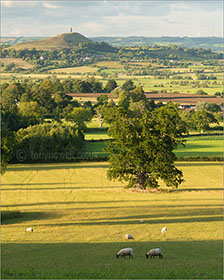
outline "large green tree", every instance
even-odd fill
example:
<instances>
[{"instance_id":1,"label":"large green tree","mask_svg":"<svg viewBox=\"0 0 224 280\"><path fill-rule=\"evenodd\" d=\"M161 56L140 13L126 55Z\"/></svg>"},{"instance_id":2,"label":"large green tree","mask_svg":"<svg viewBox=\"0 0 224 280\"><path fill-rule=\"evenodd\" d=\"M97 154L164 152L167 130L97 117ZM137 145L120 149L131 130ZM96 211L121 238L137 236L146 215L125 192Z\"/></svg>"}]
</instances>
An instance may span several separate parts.
<instances>
[{"instance_id":1,"label":"large green tree","mask_svg":"<svg viewBox=\"0 0 224 280\"><path fill-rule=\"evenodd\" d=\"M108 144L107 150L111 155L109 159L109 166L108 175L109 179L115 179L128 182L128 187L132 187L144 189L147 188L155 188L159 186L158 179L162 179L170 188L172 186L177 187L183 180L183 173L175 167L175 163L176 157L173 151L179 144L183 144L182 134L186 132L186 128L185 124L181 119L179 115L177 106L173 104L168 105L158 108L152 111L147 110L141 115L136 115L129 111L122 108L117 108L109 129L109 135L113 137L114 141Z\"/></svg>"},{"instance_id":2,"label":"large green tree","mask_svg":"<svg viewBox=\"0 0 224 280\"><path fill-rule=\"evenodd\" d=\"M208 112L204 110L197 110L199 111L194 111L190 112L190 116L189 114L191 128L201 132L205 132L204 131L209 129L210 125L210 124L217 123L219 122L215 119L215 118L213 114Z\"/></svg>"},{"instance_id":3,"label":"large green tree","mask_svg":"<svg viewBox=\"0 0 224 280\"><path fill-rule=\"evenodd\" d=\"M21 116L25 118L24 122L26 123L26 126L33 125L40 123L43 121L43 117L46 112L46 109L40 106L37 102L33 101L29 101L31 102L20 102L19 106L18 107L18 111Z\"/></svg>"},{"instance_id":4,"label":"large green tree","mask_svg":"<svg viewBox=\"0 0 224 280\"><path fill-rule=\"evenodd\" d=\"M92 113L90 109L85 109L82 107L74 107L72 111L66 116L66 120L71 121L75 123L79 129L84 130L86 129L86 123L90 122L92 118Z\"/></svg>"},{"instance_id":5,"label":"large green tree","mask_svg":"<svg viewBox=\"0 0 224 280\"><path fill-rule=\"evenodd\" d=\"M106 84L104 90L104 91L109 93L117 87L117 84L115 80L113 79L109 79Z\"/></svg>"},{"instance_id":6,"label":"large green tree","mask_svg":"<svg viewBox=\"0 0 224 280\"><path fill-rule=\"evenodd\" d=\"M11 158L16 144L14 133L9 130L5 122L3 121L1 121L1 174L3 174L5 172L7 165Z\"/></svg>"}]
</instances>

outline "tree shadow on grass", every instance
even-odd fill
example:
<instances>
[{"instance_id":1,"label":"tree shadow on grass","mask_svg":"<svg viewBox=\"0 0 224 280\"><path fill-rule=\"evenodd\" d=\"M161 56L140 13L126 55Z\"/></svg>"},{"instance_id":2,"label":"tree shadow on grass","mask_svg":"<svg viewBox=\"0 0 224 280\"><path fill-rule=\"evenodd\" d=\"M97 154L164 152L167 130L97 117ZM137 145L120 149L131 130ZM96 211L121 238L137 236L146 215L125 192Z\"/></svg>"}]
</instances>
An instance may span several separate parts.
<instances>
[{"instance_id":1,"label":"tree shadow on grass","mask_svg":"<svg viewBox=\"0 0 224 280\"><path fill-rule=\"evenodd\" d=\"M7 172L14 171L21 171L34 170L38 170L38 171L42 170L46 171L47 170L53 170L68 169L72 169L91 168L108 168L108 164L96 164L92 165L90 164L84 165L80 164L74 165L74 163L68 164L63 164L57 163L59 164L49 164L35 165L30 164L24 165L9 166L7 169Z\"/></svg>"},{"instance_id":2,"label":"tree shadow on grass","mask_svg":"<svg viewBox=\"0 0 224 280\"><path fill-rule=\"evenodd\" d=\"M198 144L194 142L194 145L191 141L191 143L188 143L188 140L185 147L180 146L180 149L190 149L188 150L193 149L197 149L202 150L200 149L206 150L208 148L214 148L214 145L208 145L210 144L203 145L202 146L203 142L199 142ZM188 139L193 141L192 139L188 138ZM176 150L178 151L178 147Z\"/></svg>"},{"instance_id":3,"label":"tree shadow on grass","mask_svg":"<svg viewBox=\"0 0 224 280\"><path fill-rule=\"evenodd\" d=\"M89 164L85 164L87 165L80 163L75 164L73 163L63 164L57 163L59 164L37 164L39 165L34 164L20 165L21 164L15 165L9 165L7 169L7 172L14 171L18 171L37 170L50 170L71 169L91 168L108 168L108 163L102 164L103 163ZM221 166L224 164L221 162L177 162L177 166L181 167L182 166L187 166L191 167L196 166Z\"/></svg>"},{"instance_id":4,"label":"tree shadow on grass","mask_svg":"<svg viewBox=\"0 0 224 280\"><path fill-rule=\"evenodd\" d=\"M111 221L116 220L114 221L125 220L133 220L134 223L139 224L140 224L140 219L144 219L144 223L146 224L151 221L150 220L150 219L161 218L165 219L166 218L183 218L191 216L191 217L204 216L219 216L223 214L223 211L222 206L210 209L206 207L195 208L191 210L192 209L179 209L177 214L175 210L175 212L172 212L166 213L162 212L154 214L147 214L145 215L143 214L127 216L112 217L108 218L109 217L99 218L91 218L84 220L89 222L94 221L99 221L104 220Z\"/></svg>"},{"instance_id":5,"label":"tree shadow on grass","mask_svg":"<svg viewBox=\"0 0 224 280\"><path fill-rule=\"evenodd\" d=\"M127 225L140 224L139 220L143 218L146 225L159 224L182 223L202 222L206 222L223 221L223 217L222 206L214 208L202 207L195 209L179 209L177 214L176 212L166 214L166 210L165 212L143 215L137 215L113 217L94 218L77 220L65 222L56 221L50 224L48 223L41 223L41 226L51 227L60 226L97 226L120 225ZM17 219L6 221L6 223L14 223L23 222L31 220L45 220L55 218L60 218L65 214L58 214L54 212L23 212ZM100 209L98 207L94 209Z\"/></svg>"},{"instance_id":6,"label":"tree shadow on grass","mask_svg":"<svg viewBox=\"0 0 224 280\"><path fill-rule=\"evenodd\" d=\"M44 187L36 188L25 187L19 188L1 188L1 191L34 191L32 190L38 191L49 190L49 191L66 190L74 190L83 189L83 190L87 189L91 190L98 189L119 189L123 187L119 186L112 186L106 187L102 186L104 187L59 187L53 188L55 187L49 188L42 188ZM30 184L25 184L23 186L29 185ZM39 184L32 184L35 185L41 185ZM63 183L59 184L61 185L65 184ZM67 183L70 184L74 184L72 183ZM44 183L43 185L45 185Z\"/></svg>"},{"instance_id":7,"label":"tree shadow on grass","mask_svg":"<svg viewBox=\"0 0 224 280\"><path fill-rule=\"evenodd\" d=\"M121 200L117 201L65 201L45 202L31 203L17 204L5 205L1 205L1 207L24 207L39 206L62 205L72 205L77 206L81 204L91 205L92 203L93 207L89 207L81 208L77 207L75 208L71 208L71 210L74 209L102 209L125 208L153 208L160 208L158 209L165 208L174 208L195 207L198 205L196 204L180 204L176 203L175 205L162 205L164 204L156 205L151 205L151 201L147 200ZM139 203L143 202L147 202L150 204L146 205L117 206L114 204L119 203L128 203L126 202L131 203L135 202ZM210 207L221 206L224 204L220 203L214 203L212 204L200 204L200 207ZM98 204L106 204L109 203L113 203L113 206L106 206L98 207ZM220 201L220 199L204 199L207 201L214 201ZM166 202L168 201L166 200L153 200L155 201ZM183 200L180 201L192 201L192 199ZM178 198L177 200L168 200L170 201L174 201L178 202ZM196 199L197 201L200 200L201 202L201 199Z\"/></svg>"},{"instance_id":8,"label":"tree shadow on grass","mask_svg":"<svg viewBox=\"0 0 224 280\"><path fill-rule=\"evenodd\" d=\"M176 164L178 167L185 166L189 167L200 166L223 166L223 163L221 162L176 162Z\"/></svg>"},{"instance_id":9,"label":"tree shadow on grass","mask_svg":"<svg viewBox=\"0 0 224 280\"><path fill-rule=\"evenodd\" d=\"M32 212L14 211L1 211L1 223L2 225L7 224L21 223L23 222L37 220L44 220L48 219L57 218L61 216L57 213L53 212Z\"/></svg>"},{"instance_id":10,"label":"tree shadow on grass","mask_svg":"<svg viewBox=\"0 0 224 280\"><path fill-rule=\"evenodd\" d=\"M209 216L207 217L198 217L182 218L184 217L178 218L174 218L168 219L166 218L153 220L147 219L147 223L151 225L154 224L169 224L176 223L174 224L181 223L193 223L198 222L196 223L205 222L214 222L223 221L223 217L221 216ZM138 224L139 222L135 220L131 220L113 221L109 221L105 220L107 221L101 221L81 222L75 222L47 224L41 224L41 226L51 227L55 227L62 226L62 227L69 226L106 226L111 225L109 226L120 225L129 225Z\"/></svg>"},{"instance_id":11,"label":"tree shadow on grass","mask_svg":"<svg viewBox=\"0 0 224 280\"><path fill-rule=\"evenodd\" d=\"M169 190L169 193L178 192L183 192L187 191L188 192L197 191L195 192L202 191L223 191L223 188L219 187L221 188L214 188L210 187L212 188L189 188L173 189Z\"/></svg>"}]
</instances>

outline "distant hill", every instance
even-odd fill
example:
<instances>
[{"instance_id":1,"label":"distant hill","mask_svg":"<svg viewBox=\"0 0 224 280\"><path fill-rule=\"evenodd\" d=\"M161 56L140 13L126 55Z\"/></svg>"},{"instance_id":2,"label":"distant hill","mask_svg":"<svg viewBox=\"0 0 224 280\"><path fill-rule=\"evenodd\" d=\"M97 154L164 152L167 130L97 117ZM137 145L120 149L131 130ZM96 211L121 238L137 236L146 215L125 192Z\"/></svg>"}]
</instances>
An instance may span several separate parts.
<instances>
[{"instance_id":1,"label":"distant hill","mask_svg":"<svg viewBox=\"0 0 224 280\"><path fill-rule=\"evenodd\" d=\"M21 43L30 42L38 40L46 39L48 37L3 37L2 35L0 44L3 45L1 44L6 44L12 46L10 45L15 45Z\"/></svg>"},{"instance_id":2,"label":"distant hill","mask_svg":"<svg viewBox=\"0 0 224 280\"><path fill-rule=\"evenodd\" d=\"M99 42L105 42L116 47L123 46L137 46L148 45L152 46L157 45L172 45L174 44L180 47L195 48L202 48L206 49L210 48L214 51L223 51L224 38L220 37L168 37L170 36L156 37L133 36L125 37L93 37L87 38L82 35L78 33L67 33L59 35L50 38L42 37L1 37L1 44L14 45L22 43L29 42L28 46L29 48L30 42L40 40L45 42L45 39L51 39L55 38L55 39L59 40L58 36L67 35L65 34L71 35L76 34L77 41L82 38L90 41ZM17 45L16 48L20 48L21 45Z\"/></svg>"},{"instance_id":3,"label":"distant hill","mask_svg":"<svg viewBox=\"0 0 224 280\"><path fill-rule=\"evenodd\" d=\"M159 37L154 37L134 36L130 36L128 37L90 37L91 40L97 42L95 41L101 42L103 41L107 43L117 47L120 46L137 46L148 45L152 46L157 45L177 45L178 47L197 48L202 48L206 49L210 48L214 51L223 51L224 38L220 37L171 37L167 36Z\"/></svg>"},{"instance_id":4,"label":"distant hill","mask_svg":"<svg viewBox=\"0 0 224 280\"><path fill-rule=\"evenodd\" d=\"M60 34L52 37L40 40L37 40L29 42L21 43L9 47L17 50L22 49L30 49L34 48L38 50L63 49L61 48L73 48L77 47L80 43L91 43L92 41L84 36L78 33L63 33L65 34Z\"/></svg>"}]
</instances>

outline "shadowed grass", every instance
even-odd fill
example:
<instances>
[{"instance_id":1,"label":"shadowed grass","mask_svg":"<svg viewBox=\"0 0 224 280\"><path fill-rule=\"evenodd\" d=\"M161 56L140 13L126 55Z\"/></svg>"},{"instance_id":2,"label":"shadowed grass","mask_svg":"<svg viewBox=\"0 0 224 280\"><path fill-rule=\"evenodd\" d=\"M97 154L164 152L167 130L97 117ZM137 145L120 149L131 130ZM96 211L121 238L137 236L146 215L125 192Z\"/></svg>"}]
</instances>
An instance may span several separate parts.
<instances>
[{"instance_id":1,"label":"shadowed grass","mask_svg":"<svg viewBox=\"0 0 224 280\"><path fill-rule=\"evenodd\" d=\"M214 240L210 241L203 240L201 241L190 241L172 242L168 241L154 242L153 241L145 242L87 243L64 243L40 244L36 243L28 244L21 243L13 244L2 244L2 256L3 260L2 267L2 277L13 279L47 279L51 278L58 279L222 279L222 240L218 241ZM115 255L118 250L125 247L132 247L134 251L134 255L133 259L116 259ZM162 248L164 259L146 259L145 254L150 248L158 247ZM11 259L6 262L7 256L11 255ZM29 241L30 236L26 235Z\"/></svg>"}]
</instances>

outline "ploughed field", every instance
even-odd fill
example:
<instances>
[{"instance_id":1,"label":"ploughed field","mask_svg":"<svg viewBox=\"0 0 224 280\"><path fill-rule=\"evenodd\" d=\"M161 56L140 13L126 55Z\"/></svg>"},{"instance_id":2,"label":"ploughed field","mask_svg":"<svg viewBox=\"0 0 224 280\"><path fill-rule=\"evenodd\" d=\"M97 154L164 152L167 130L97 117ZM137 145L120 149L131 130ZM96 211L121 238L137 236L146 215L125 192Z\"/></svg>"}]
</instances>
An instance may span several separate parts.
<instances>
[{"instance_id":1,"label":"ploughed field","mask_svg":"<svg viewBox=\"0 0 224 280\"><path fill-rule=\"evenodd\" d=\"M222 180L223 164L216 162L185 162L177 163L178 168L183 170L185 181L178 189L169 190L161 183L161 191L146 193L126 190L120 182L112 182L107 179L106 174L108 163L97 163L40 164L28 165L10 165L2 178L1 201L2 218L1 237L2 246L1 255L2 278L17 279L78 279L213 279L221 279L223 275L223 195ZM164 258L145 259L145 253L152 248L162 248ZM130 247L134 249L133 258L117 259L115 255L122 248ZM135 239L127 241L123 238L126 233L132 234ZM25 233L26 228L32 226L34 233ZM161 228L167 226L167 234L161 234ZM139 219L144 219L145 224L140 224Z\"/></svg>"},{"instance_id":2,"label":"ploughed field","mask_svg":"<svg viewBox=\"0 0 224 280\"><path fill-rule=\"evenodd\" d=\"M215 96L209 95L211 96L205 95L206 96L193 94L175 93L177 94L165 93L160 94L158 93L152 93L146 92L145 94L148 99L153 100L157 102L171 102L181 104L191 104L195 105L199 102L204 102L213 103L221 105L223 102L223 98L221 97ZM103 94L106 94L110 99L114 96L110 93L68 93L67 95L71 96L80 101L82 101L83 100L79 98L92 98L92 102L96 102L96 98ZM95 100L93 99L95 96Z\"/></svg>"}]
</instances>

